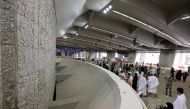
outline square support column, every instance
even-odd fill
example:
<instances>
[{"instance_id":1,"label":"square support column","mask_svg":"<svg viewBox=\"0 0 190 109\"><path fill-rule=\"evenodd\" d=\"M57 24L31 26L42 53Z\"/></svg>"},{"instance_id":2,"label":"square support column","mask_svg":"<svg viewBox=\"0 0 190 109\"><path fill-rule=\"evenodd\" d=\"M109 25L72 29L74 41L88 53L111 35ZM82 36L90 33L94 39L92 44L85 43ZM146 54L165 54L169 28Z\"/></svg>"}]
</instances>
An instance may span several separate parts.
<instances>
[{"instance_id":1,"label":"square support column","mask_svg":"<svg viewBox=\"0 0 190 109\"><path fill-rule=\"evenodd\" d=\"M174 60L175 56L175 50L161 50L160 54L159 63L160 63L162 67L173 67Z\"/></svg>"},{"instance_id":2,"label":"square support column","mask_svg":"<svg viewBox=\"0 0 190 109\"><path fill-rule=\"evenodd\" d=\"M136 55L136 51L132 51L128 52L128 54L127 59L129 63L135 63Z\"/></svg>"}]
</instances>

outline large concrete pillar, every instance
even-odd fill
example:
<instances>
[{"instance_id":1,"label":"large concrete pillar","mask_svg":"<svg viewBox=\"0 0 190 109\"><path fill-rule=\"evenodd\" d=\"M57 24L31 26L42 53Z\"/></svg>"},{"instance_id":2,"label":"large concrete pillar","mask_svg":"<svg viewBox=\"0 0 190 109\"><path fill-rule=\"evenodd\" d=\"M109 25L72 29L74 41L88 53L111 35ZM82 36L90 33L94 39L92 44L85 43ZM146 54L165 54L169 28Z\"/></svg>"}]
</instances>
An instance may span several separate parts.
<instances>
[{"instance_id":1,"label":"large concrete pillar","mask_svg":"<svg viewBox=\"0 0 190 109\"><path fill-rule=\"evenodd\" d=\"M113 52L108 52L107 55L107 60L110 61L115 58L115 53Z\"/></svg>"},{"instance_id":2,"label":"large concrete pillar","mask_svg":"<svg viewBox=\"0 0 190 109\"><path fill-rule=\"evenodd\" d=\"M173 67L174 60L175 56L175 50L161 50L160 54L159 63L162 65L160 66L167 67Z\"/></svg>"},{"instance_id":3,"label":"large concrete pillar","mask_svg":"<svg viewBox=\"0 0 190 109\"><path fill-rule=\"evenodd\" d=\"M61 57L65 57L65 51L62 50L61 53Z\"/></svg>"},{"instance_id":4,"label":"large concrete pillar","mask_svg":"<svg viewBox=\"0 0 190 109\"><path fill-rule=\"evenodd\" d=\"M127 59L129 63L135 63L136 55L136 51L132 51L128 53Z\"/></svg>"},{"instance_id":5,"label":"large concrete pillar","mask_svg":"<svg viewBox=\"0 0 190 109\"><path fill-rule=\"evenodd\" d=\"M92 59L96 59L97 55L97 52L89 52L89 59L91 60Z\"/></svg>"},{"instance_id":6,"label":"large concrete pillar","mask_svg":"<svg viewBox=\"0 0 190 109\"><path fill-rule=\"evenodd\" d=\"M53 0L0 0L0 38L1 42L0 47L1 55L0 66L1 70L0 75L0 109L47 109L48 102L53 99L53 93L55 78L55 47L56 43L55 36L55 26L56 22L55 13L55 9Z\"/></svg>"},{"instance_id":7,"label":"large concrete pillar","mask_svg":"<svg viewBox=\"0 0 190 109\"><path fill-rule=\"evenodd\" d=\"M91 59L92 51L86 51L86 60L90 60Z\"/></svg>"}]
</instances>

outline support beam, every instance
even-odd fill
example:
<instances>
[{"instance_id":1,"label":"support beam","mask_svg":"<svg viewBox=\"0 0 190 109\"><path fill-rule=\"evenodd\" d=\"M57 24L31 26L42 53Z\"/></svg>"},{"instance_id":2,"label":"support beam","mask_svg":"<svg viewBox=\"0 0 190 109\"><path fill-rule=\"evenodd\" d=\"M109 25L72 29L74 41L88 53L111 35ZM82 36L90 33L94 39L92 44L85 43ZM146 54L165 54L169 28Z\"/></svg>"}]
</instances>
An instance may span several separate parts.
<instances>
[{"instance_id":1,"label":"support beam","mask_svg":"<svg viewBox=\"0 0 190 109\"><path fill-rule=\"evenodd\" d=\"M102 40L99 40L91 38L91 39L84 37L78 36L77 38L75 37L67 39L67 40L71 40L79 42L88 43L98 45L103 46L107 48L108 48L109 51L112 47L113 48L117 50L125 50L129 49L123 46L120 46L109 42L109 43L101 41ZM64 40L59 40L62 41L66 41Z\"/></svg>"},{"instance_id":2,"label":"support beam","mask_svg":"<svg viewBox=\"0 0 190 109\"><path fill-rule=\"evenodd\" d=\"M172 13L167 16L169 16L167 21L167 25L170 25L174 23L182 17L186 15L190 15L190 6L188 3L187 5L177 9L172 12Z\"/></svg>"},{"instance_id":3,"label":"support beam","mask_svg":"<svg viewBox=\"0 0 190 109\"><path fill-rule=\"evenodd\" d=\"M89 26L94 16L95 12L96 11L92 11L90 14L89 19L88 17Z\"/></svg>"},{"instance_id":4,"label":"support beam","mask_svg":"<svg viewBox=\"0 0 190 109\"><path fill-rule=\"evenodd\" d=\"M129 33L131 35L136 31L141 28L134 26L130 26Z\"/></svg>"},{"instance_id":5,"label":"support beam","mask_svg":"<svg viewBox=\"0 0 190 109\"><path fill-rule=\"evenodd\" d=\"M64 42L69 44L72 45L72 44L81 45L86 47L90 47L104 49L104 50L109 49L107 47L98 45L93 45L92 43L84 42L77 42L73 40L61 40L60 42L59 40L57 44L59 44L63 43L64 45Z\"/></svg>"},{"instance_id":6,"label":"support beam","mask_svg":"<svg viewBox=\"0 0 190 109\"><path fill-rule=\"evenodd\" d=\"M119 46L123 46L130 49L133 47L129 45L128 45L125 43L117 41L117 39L111 39L113 40L102 37L92 36L84 34L80 34L81 37L85 37L93 39L102 40L100 41L110 42L111 44L115 44Z\"/></svg>"}]
</instances>

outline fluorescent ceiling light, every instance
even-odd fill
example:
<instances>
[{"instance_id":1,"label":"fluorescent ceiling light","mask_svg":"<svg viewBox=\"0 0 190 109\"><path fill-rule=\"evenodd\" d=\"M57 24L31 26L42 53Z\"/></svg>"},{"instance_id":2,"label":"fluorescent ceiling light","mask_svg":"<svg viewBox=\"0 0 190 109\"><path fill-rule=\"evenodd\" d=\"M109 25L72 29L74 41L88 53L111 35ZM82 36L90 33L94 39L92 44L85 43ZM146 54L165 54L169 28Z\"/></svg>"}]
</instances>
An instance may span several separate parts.
<instances>
[{"instance_id":1,"label":"fluorescent ceiling light","mask_svg":"<svg viewBox=\"0 0 190 109\"><path fill-rule=\"evenodd\" d=\"M184 20L189 19L190 17L190 16L185 16L180 19Z\"/></svg>"},{"instance_id":2,"label":"fluorescent ceiling light","mask_svg":"<svg viewBox=\"0 0 190 109\"><path fill-rule=\"evenodd\" d=\"M115 13L121 15L132 20L144 25L145 26L146 26L161 34L166 36L176 42L180 44L178 45L182 45L182 43L177 40L176 39L161 31L145 23L134 18L122 13L115 10L112 11Z\"/></svg>"}]
</instances>

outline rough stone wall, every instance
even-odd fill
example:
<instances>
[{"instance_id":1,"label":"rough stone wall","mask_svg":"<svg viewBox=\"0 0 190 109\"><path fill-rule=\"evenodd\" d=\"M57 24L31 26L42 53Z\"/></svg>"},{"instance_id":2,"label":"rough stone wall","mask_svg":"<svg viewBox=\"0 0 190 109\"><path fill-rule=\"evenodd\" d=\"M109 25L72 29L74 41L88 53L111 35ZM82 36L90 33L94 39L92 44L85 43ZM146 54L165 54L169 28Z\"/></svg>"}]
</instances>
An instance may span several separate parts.
<instances>
[{"instance_id":1,"label":"rough stone wall","mask_svg":"<svg viewBox=\"0 0 190 109\"><path fill-rule=\"evenodd\" d=\"M55 47L56 43L55 36L55 26L56 22L54 4L53 0L0 0L0 34L1 44L0 48L1 57L1 61L0 65L1 69L0 78L1 76L0 82L2 88L0 90L0 109L46 109L49 101L52 100L55 78Z\"/></svg>"},{"instance_id":2,"label":"rough stone wall","mask_svg":"<svg viewBox=\"0 0 190 109\"><path fill-rule=\"evenodd\" d=\"M17 64L16 53L17 55L16 48L16 37L15 30L16 32L15 23L15 3L10 0L0 0L0 29L1 47L1 70L0 74L1 78L1 97L1 104L0 102L1 107L0 108L3 109L8 109L12 108L12 109L16 108L17 99L16 86L16 76L17 70L16 68Z\"/></svg>"}]
</instances>

